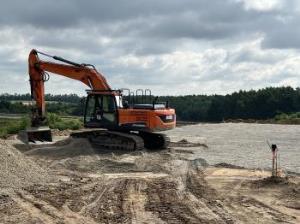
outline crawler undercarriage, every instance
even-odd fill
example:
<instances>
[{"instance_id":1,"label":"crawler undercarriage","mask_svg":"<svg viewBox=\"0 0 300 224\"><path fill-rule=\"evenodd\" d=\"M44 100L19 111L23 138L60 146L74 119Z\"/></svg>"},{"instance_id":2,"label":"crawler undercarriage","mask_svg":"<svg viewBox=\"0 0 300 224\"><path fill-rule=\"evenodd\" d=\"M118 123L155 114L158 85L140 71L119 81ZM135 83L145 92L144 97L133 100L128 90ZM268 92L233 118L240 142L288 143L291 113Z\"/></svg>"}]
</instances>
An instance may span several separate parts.
<instances>
[{"instance_id":1,"label":"crawler undercarriage","mask_svg":"<svg viewBox=\"0 0 300 224\"><path fill-rule=\"evenodd\" d=\"M91 143L96 147L102 147L107 149L111 149L131 151L141 150L145 148L154 150L163 149L167 148L170 141L166 135L158 133L142 132L144 131L134 132L126 132L112 131L102 129L98 130L92 130L76 132L72 133L71 136L77 138L88 138Z\"/></svg>"}]
</instances>

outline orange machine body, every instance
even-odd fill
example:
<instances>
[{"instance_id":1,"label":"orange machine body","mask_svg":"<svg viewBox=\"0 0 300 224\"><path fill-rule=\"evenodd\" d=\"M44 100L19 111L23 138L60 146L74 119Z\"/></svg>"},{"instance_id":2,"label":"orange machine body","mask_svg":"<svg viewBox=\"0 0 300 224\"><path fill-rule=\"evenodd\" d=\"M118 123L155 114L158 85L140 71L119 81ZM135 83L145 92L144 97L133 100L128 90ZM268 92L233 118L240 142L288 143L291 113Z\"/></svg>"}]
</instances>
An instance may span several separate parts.
<instances>
[{"instance_id":1,"label":"orange machine body","mask_svg":"<svg viewBox=\"0 0 300 224\"><path fill-rule=\"evenodd\" d=\"M171 129L175 128L176 122L176 117L172 118L168 121L167 122L163 120L163 117L172 116L174 116L176 110L172 109L151 110L139 109L120 109L118 110L119 114L119 121L120 125L128 124L133 123L137 123L137 127L143 128L145 123L145 128L149 130L150 131L162 131ZM139 122L141 126L138 126Z\"/></svg>"}]
</instances>

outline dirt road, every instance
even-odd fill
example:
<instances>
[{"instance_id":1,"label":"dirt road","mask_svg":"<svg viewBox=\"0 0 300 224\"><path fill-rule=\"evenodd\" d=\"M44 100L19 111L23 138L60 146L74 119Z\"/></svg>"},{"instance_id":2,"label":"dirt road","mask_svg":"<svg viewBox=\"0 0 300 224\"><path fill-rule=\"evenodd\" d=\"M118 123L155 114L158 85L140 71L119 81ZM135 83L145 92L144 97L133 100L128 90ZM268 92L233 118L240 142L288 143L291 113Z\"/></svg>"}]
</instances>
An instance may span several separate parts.
<instances>
[{"instance_id":1,"label":"dirt road","mask_svg":"<svg viewBox=\"0 0 300 224\"><path fill-rule=\"evenodd\" d=\"M269 176L268 171L239 169L229 166L225 167L221 165L217 167L208 166L205 160L200 158L191 160L189 156L192 152L181 141L179 150L174 143L170 149L156 152L143 151L139 152L108 152L104 150L95 149L84 139L66 139L52 145L29 147L16 140L5 141L16 148L27 158L35 163L48 175L47 180L20 187L1 187L0 196L0 223L300 223L300 217L300 182L299 177L291 177L287 180L282 178L276 183L265 178ZM197 150L210 150L199 144Z\"/></svg>"}]
</instances>

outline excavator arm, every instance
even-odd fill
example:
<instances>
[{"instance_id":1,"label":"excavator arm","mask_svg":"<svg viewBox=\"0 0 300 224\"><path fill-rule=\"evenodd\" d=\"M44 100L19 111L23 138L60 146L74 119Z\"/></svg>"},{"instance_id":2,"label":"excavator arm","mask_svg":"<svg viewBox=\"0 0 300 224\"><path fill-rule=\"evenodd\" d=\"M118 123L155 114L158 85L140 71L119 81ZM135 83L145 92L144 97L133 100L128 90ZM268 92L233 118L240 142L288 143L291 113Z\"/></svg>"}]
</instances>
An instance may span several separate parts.
<instances>
[{"instance_id":1,"label":"excavator arm","mask_svg":"<svg viewBox=\"0 0 300 224\"><path fill-rule=\"evenodd\" d=\"M45 118L45 105L44 82L49 79L47 72L49 72L67 77L76 80L81 81L93 90L109 91L112 89L108 84L104 76L95 69L94 66L86 64L80 64L55 56L51 56L37 51L33 49L30 53L28 60L31 91L31 95L32 99L36 102L36 106L32 114L32 127L38 127L44 124ZM38 54L42 54L46 56L50 57L56 60L66 63L66 64L57 63L45 61L39 59Z\"/></svg>"}]
</instances>

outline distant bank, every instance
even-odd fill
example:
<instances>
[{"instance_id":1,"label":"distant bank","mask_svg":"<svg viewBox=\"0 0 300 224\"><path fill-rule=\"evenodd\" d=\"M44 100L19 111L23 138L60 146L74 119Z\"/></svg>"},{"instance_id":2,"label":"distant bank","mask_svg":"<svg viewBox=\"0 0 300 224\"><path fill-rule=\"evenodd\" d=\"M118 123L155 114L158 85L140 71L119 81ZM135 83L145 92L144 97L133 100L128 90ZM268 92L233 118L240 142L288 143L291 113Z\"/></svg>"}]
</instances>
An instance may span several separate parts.
<instances>
[{"instance_id":1,"label":"distant bank","mask_svg":"<svg viewBox=\"0 0 300 224\"><path fill-rule=\"evenodd\" d=\"M300 114L300 88L284 87L269 87L260 90L240 91L225 95L197 95L175 96L159 96L158 101L164 102L168 101L170 106L176 109L177 120L192 122L219 122L228 121L233 122L270 123L299 124ZM78 116L82 115L85 102L85 98L74 94L56 95L46 94L47 106L47 111L53 113L65 116L65 115ZM30 101L30 94L0 94L0 113L29 113L31 108ZM152 95L152 100L155 98ZM149 100L151 104L150 96Z\"/></svg>"}]
</instances>

